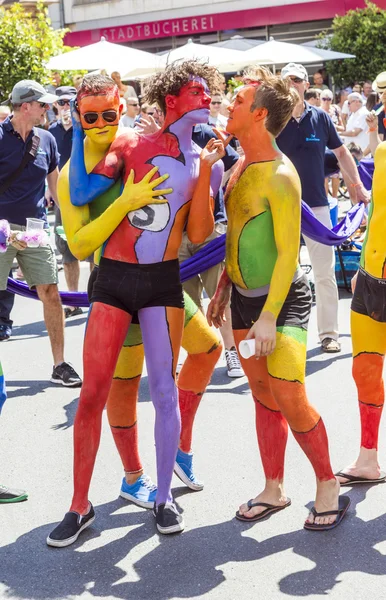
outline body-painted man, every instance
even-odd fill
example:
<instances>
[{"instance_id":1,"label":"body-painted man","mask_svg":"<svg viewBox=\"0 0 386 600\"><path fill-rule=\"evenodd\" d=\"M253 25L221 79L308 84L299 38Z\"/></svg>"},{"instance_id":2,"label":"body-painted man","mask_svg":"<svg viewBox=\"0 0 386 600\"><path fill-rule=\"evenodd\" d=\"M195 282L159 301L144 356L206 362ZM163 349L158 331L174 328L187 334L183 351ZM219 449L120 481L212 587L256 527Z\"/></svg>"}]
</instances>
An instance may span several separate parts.
<instances>
[{"instance_id":1,"label":"body-painted man","mask_svg":"<svg viewBox=\"0 0 386 600\"><path fill-rule=\"evenodd\" d=\"M385 178L386 158L386 142L379 142L376 115L371 115L368 121L370 128L370 142L374 156L375 169L373 178L372 193L366 237L363 245L359 271L352 283L354 294L351 306L351 331L353 351L353 376L357 387L361 427L361 436L359 456L355 462L345 468L337 474L342 486L359 483L376 483L385 481L386 474L380 470L378 462L378 433L384 402L384 392L383 369L386 350L386 240L385 236L386 202L386 182ZM382 101L386 107L386 94L382 95Z\"/></svg>"},{"instance_id":2,"label":"body-painted man","mask_svg":"<svg viewBox=\"0 0 386 600\"><path fill-rule=\"evenodd\" d=\"M289 88L289 84L263 70L249 76L229 110L228 132L237 136L245 153L244 160L231 178L227 192L228 225L226 251L226 267L217 292L208 309L208 320L218 326L222 321L224 308L232 289L231 308L235 340L239 343L246 338L254 340L255 356L242 362L255 402L257 436L266 480L265 489L252 500L242 505L236 515L241 520L256 521L291 504L283 489L284 461L289 424L296 439L313 466L317 481L317 493L314 507L304 527L318 530L335 527L342 519L348 506L349 499L339 499L339 485L331 469L326 431L322 419L308 401L304 384L305 376L307 327L311 306L311 295L308 284L298 266L298 253L300 234L300 180L293 165L278 149L274 139L285 125L298 99L297 93Z\"/></svg>"},{"instance_id":3,"label":"body-painted man","mask_svg":"<svg viewBox=\"0 0 386 600\"><path fill-rule=\"evenodd\" d=\"M121 490L122 496L145 508L153 508L156 491L149 478L144 475L138 449L137 418L136 413L139 383L143 367L144 355L142 340L138 319L131 324L118 360L107 403L107 413L114 439L121 456L125 474ZM221 345L217 336L209 326L202 314L188 296L184 294L185 316L182 347L189 353L178 378L179 400L181 415L181 433L175 468L176 474L192 489L196 491L203 489L203 484L198 481L193 472L191 446L193 422L199 404L221 352ZM99 264L101 248L112 230L118 226L126 209L114 201L119 193L116 185L97 198L90 204L78 207L71 204L69 188L69 162L60 175L58 186L59 199L68 243L75 255L79 256L96 251L95 261ZM110 146L91 134L85 147L85 153L88 171L92 170L106 154ZM95 270L89 281L90 298L97 271ZM143 184L151 191L155 184ZM116 100L112 97L112 110ZM138 184L135 198L139 196ZM109 210L104 214L105 209L110 206ZM89 226L91 219L94 223Z\"/></svg>"},{"instance_id":4,"label":"body-painted man","mask_svg":"<svg viewBox=\"0 0 386 600\"><path fill-rule=\"evenodd\" d=\"M100 436L101 416L110 388L119 353L134 315L138 312L145 348L151 395L156 411L155 436L156 440L158 488L154 512L158 529L162 534L183 531L183 521L172 501L170 487L180 434L180 418L175 382L175 367L179 351L184 321L183 299L177 255L184 226L194 241L204 240L213 227L211 183L214 192L221 182L222 168L217 162L224 154L222 142L212 140L202 152L191 140L191 130L194 123L207 120L210 99L208 85L213 84L216 74L214 69L190 61L159 75L155 85L156 100L166 105L167 113L163 130L154 136L142 137L133 132L123 134L114 141L105 159L88 175L84 159L81 126L75 131L70 171L71 201L76 204L85 204L110 188L122 174L123 181L140 180L147 174L150 180L157 169L171 175L170 183L173 187L168 202L164 199L122 215L122 220L104 245L97 278L92 295L92 306L85 338L84 357L85 380L75 421L74 438L74 494L70 512L49 538L62 536L65 546L74 541L65 524L71 519L76 539L82 529L94 516L92 505L88 502L88 490ZM78 96L82 126L95 125L101 120L112 122L113 115L106 101L106 94L102 91L97 101L86 94ZM108 126L98 132L98 136L108 136Z\"/></svg>"}]
</instances>

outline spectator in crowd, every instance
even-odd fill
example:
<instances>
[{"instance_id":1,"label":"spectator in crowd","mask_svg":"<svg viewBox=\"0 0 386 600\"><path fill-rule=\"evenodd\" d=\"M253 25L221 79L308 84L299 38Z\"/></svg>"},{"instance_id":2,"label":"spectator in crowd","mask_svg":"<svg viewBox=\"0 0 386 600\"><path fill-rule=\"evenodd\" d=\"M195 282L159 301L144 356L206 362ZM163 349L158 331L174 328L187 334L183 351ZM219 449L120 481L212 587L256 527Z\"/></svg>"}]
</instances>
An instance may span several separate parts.
<instances>
[{"instance_id":1,"label":"spectator in crowd","mask_svg":"<svg viewBox=\"0 0 386 600\"><path fill-rule=\"evenodd\" d=\"M366 106L367 111L372 111L379 103L379 96L377 92L372 91L367 97L365 106Z\"/></svg>"},{"instance_id":2,"label":"spectator in crowd","mask_svg":"<svg viewBox=\"0 0 386 600\"><path fill-rule=\"evenodd\" d=\"M341 136L345 138L345 143L347 144L353 142L359 145L363 151L368 147L369 143L368 127L366 123L366 116L369 114L365 106L363 106L363 99L360 93L354 92L348 96L348 103L350 110L350 116L347 122L346 128L341 132Z\"/></svg>"},{"instance_id":3,"label":"spectator in crowd","mask_svg":"<svg viewBox=\"0 0 386 600\"><path fill-rule=\"evenodd\" d=\"M129 86L122 83L120 73L117 71L115 71L111 73L111 77L114 81L118 87L120 96L126 98L131 97L129 98L133 97L137 98L137 94L133 86Z\"/></svg>"},{"instance_id":4,"label":"spectator in crowd","mask_svg":"<svg viewBox=\"0 0 386 600\"><path fill-rule=\"evenodd\" d=\"M347 120L350 112L348 107L347 100L349 92L347 89L342 89L344 90L340 90L337 94L337 101L336 103L340 110L341 114L342 122L344 127L346 126Z\"/></svg>"},{"instance_id":5,"label":"spectator in crowd","mask_svg":"<svg viewBox=\"0 0 386 600\"><path fill-rule=\"evenodd\" d=\"M316 217L326 226L331 228L330 212L324 183L325 177L325 153L326 147L332 150L338 159L341 168L344 172L348 183L356 193L356 200L368 201L368 194L360 181L354 160L339 137L329 115L324 111L311 106L304 101L304 94L309 86L307 72L303 65L290 63L282 69L282 78L290 78L302 101L295 107L292 117L277 139L279 148L293 163L300 177L302 189L302 198L312 209ZM323 245L304 236L312 265L315 279L318 329L322 352L339 352L341 348L338 339L338 291L335 276L335 256L333 247Z\"/></svg>"},{"instance_id":6,"label":"spectator in crowd","mask_svg":"<svg viewBox=\"0 0 386 600\"><path fill-rule=\"evenodd\" d=\"M0 254L0 290L6 289L8 275L14 259L17 258L30 288L35 288L39 298L43 302L44 318L51 345L54 363L51 379L53 383L72 387L81 385L81 380L71 365L64 361L64 316L58 290L57 266L54 252L49 244L39 247L29 247L23 242L16 239L17 233L26 229L26 218L38 218L46 221L44 202L45 182L46 178L52 198L57 201L56 185L57 185L59 159L55 139L48 131L36 128L44 121L49 104L57 101L57 96L50 94L37 82L30 80L22 80L15 85L12 91L10 100L13 107L13 115L0 124L0 179L2 183L0 198L1 216L10 223L14 245L8 246L5 253ZM10 176L20 170L16 182L10 181ZM29 155L29 162L22 161L25 155Z\"/></svg>"},{"instance_id":7,"label":"spectator in crowd","mask_svg":"<svg viewBox=\"0 0 386 600\"><path fill-rule=\"evenodd\" d=\"M126 98L127 111L125 115L121 118L120 123L125 127L134 128L135 124L135 121L139 114L140 108L138 98L135 96L130 96Z\"/></svg>"},{"instance_id":8,"label":"spectator in crowd","mask_svg":"<svg viewBox=\"0 0 386 600\"><path fill-rule=\"evenodd\" d=\"M9 107L5 105L0 105L0 123L1 123L9 116L11 112Z\"/></svg>"},{"instance_id":9,"label":"spectator in crowd","mask_svg":"<svg viewBox=\"0 0 386 600\"><path fill-rule=\"evenodd\" d=\"M313 88L316 88L322 90L328 89L328 86L324 84L323 76L321 72L319 71L313 74Z\"/></svg>"},{"instance_id":10,"label":"spectator in crowd","mask_svg":"<svg viewBox=\"0 0 386 600\"><path fill-rule=\"evenodd\" d=\"M312 106L320 107L321 105L321 90L317 88L309 88L305 93L305 101L306 101Z\"/></svg>"},{"instance_id":11,"label":"spectator in crowd","mask_svg":"<svg viewBox=\"0 0 386 600\"><path fill-rule=\"evenodd\" d=\"M10 338L12 331L12 327L13 321L9 318L14 304L14 294L6 290L0 290L0 341L4 341ZM5 105L0 105L0 124L9 116L11 111L9 107ZM9 276L12 276L12 272L10 272Z\"/></svg>"},{"instance_id":12,"label":"spectator in crowd","mask_svg":"<svg viewBox=\"0 0 386 600\"><path fill-rule=\"evenodd\" d=\"M81 75L77 75L73 77L73 85L76 89L77 91L80 86L82 82L83 78L83 76Z\"/></svg>"},{"instance_id":13,"label":"spectator in crowd","mask_svg":"<svg viewBox=\"0 0 386 600\"><path fill-rule=\"evenodd\" d=\"M51 94L55 94L56 89L61 85L61 78L62 80L61 74L57 71L53 71L51 74L51 84L46 87L47 92ZM49 125L56 121L57 116L56 109L52 106L50 106L47 111L46 116Z\"/></svg>"},{"instance_id":14,"label":"spectator in crowd","mask_svg":"<svg viewBox=\"0 0 386 600\"><path fill-rule=\"evenodd\" d=\"M362 94L366 102L373 90L372 89L372 82L368 80L367 80L363 82Z\"/></svg>"},{"instance_id":15,"label":"spectator in crowd","mask_svg":"<svg viewBox=\"0 0 386 600\"><path fill-rule=\"evenodd\" d=\"M324 89L321 94L321 108L330 116L332 121L336 128L340 126L343 130L343 124L338 106L335 104L333 104L333 93L328 89Z\"/></svg>"},{"instance_id":16,"label":"spectator in crowd","mask_svg":"<svg viewBox=\"0 0 386 600\"><path fill-rule=\"evenodd\" d=\"M379 94L379 102L374 106L373 110L375 111L382 106L386 105L386 71L379 74L374 81L372 85L373 91ZM384 120L386 116L384 108L377 116L378 118L378 127L377 138L378 136L381 142L385 139L385 131Z\"/></svg>"},{"instance_id":17,"label":"spectator in crowd","mask_svg":"<svg viewBox=\"0 0 386 600\"><path fill-rule=\"evenodd\" d=\"M360 83L358 82L354 82L352 88L352 92L362 94L362 87Z\"/></svg>"},{"instance_id":18,"label":"spectator in crowd","mask_svg":"<svg viewBox=\"0 0 386 600\"><path fill-rule=\"evenodd\" d=\"M333 98L333 93L328 89L326 89L321 92L321 107L330 117L337 131L344 129L339 108L334 104L332 104ZM339 191L340 181L340 174L335 172L330 178L326 176L325 182L327 198L329 193L329 179L331 179L331 196L337 201Z\"/></svg>"},{"instance_id":19,"label":"spectator in crowd","mask_svg":"<svg viewBox=\"0 0 386 600\"><path fill-rule=\"evenodd\" d=\"M28 498L28 494L23 490L11 489L3 485L0 485L0 504L20 502L25 500ZM0 414L7 397L6 392L5 381L1 363L0 361Z\"/></svg>"},{"instance_id":20,"label":"spectator in crowd","mask_svg":"<svg viewBox=\"0 0 386 600\"><path fill-rule=\"evenodd\" d=\"M216 92L212 94L210 108L210 114L208 124L219 129L225 130L226 128L228 119L224 117L224 116L220 114L220 110L223 100L221 92Z\"/></svg>"},{"instance_id":21,"label":"spectator in crowd","mask_svg":"<svg viewBox=\"0 0 386 600\"><path fill-rule=\"evenodd\" d=\"M49 127L49 131L54 137L56 141L59 154L59 172L70 158L71 154L73 130L70 109L70 103L71 99L75 99L77 91L74 87L66 86L56 88L56 94L57 98L56 107L58 111L58 120ZM78 292L79 288L80 269L78 260L74 257L69 248L67 243L57 232L57 228L62 226L62 220L59 206L54 204L55 222L55 241L57 249L62 256L62 261L67 287L70 292ZM65 307L65 317L67 318L81 314L84 311L79 307ZM87 259L90 264L91 270L93 267L93 260L92 256Z\"/></svg>"}]
</instances>

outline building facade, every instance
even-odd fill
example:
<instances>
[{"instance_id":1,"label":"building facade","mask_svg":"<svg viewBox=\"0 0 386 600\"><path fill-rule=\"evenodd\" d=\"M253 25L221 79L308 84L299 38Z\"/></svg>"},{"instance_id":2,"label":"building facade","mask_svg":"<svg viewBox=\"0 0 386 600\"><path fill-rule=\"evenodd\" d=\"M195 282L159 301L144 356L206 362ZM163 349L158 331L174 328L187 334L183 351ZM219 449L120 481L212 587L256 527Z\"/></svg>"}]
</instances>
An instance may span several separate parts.
<instances>
[{"instance_id":1,"label":"building facade","mask_svg":"<svg viewBox=\"0 0 386 600\"><path fill-rule=\"evenodd\" d=\"M351 9L365 7L365 0L281 0L60 0L62 25L70 28L71 32L66 36L65 43L71 46L82 46L99 41L103 35L107 40L153 52L163 51L186 43L189 38L201 43L209 43L225 40L237 34L254 39L269 39L272 35L275 39L300 43L311 40L319 33L329 27L334 16L344 14ZM379 7L386 8L386 0L374 0Z\"/></svg>"}]
</instances>

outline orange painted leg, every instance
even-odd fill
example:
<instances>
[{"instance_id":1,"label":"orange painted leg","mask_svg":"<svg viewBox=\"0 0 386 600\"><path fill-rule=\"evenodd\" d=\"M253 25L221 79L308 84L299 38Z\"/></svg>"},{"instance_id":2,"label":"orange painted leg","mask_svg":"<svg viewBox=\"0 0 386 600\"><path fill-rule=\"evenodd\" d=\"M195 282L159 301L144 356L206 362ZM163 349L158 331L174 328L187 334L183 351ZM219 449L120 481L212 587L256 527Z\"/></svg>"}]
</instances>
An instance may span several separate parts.
<instances>
[{"instance_id":1,"label":"orange painted leg","mask_svg":"<svg viewBox=\"0 0 386 600\"><path fill-rule=\"evenodd\" d=\"M185 323L182 341L182 347L189 353L178 377L179 401L181 417L181 433L179 447L183 452L191 452L192 433L195 416L203 395L212 375L213 371L222 351L222 347L217 335L209 326L205 318L187 294L185 294Z\"/></svg>"},{"instance_id":2,"label":"orange painted leg","mask_svg":"<svg viewBox=\"0 0 386 600\"><path fill-rule=\"evenodd\" d=\"M353 376L357 386L361 424L361 447L368 449L378 449L378 438L379 426L384 403L384 384L382 376L384 360L384 356L379 354L364 352L354 357L353 364Z\"/></svg>"},{"instance_id":3,"label":"orange painted leg","mask_svg":"<svg viewBox=\"0 0 386 600\"><path fill-rule=\"evenodd\" d=\"M91 308L85 337L83 357L84 367L84 379L78 407L74 424L74 493L70 510L85 514L88 509L88 495L89 487L100 440L102 413L107 399L119 353L131 321L131 316L122 310L100 303L94 303Z\"/></svg>"},{"instance_id":4,"label":"orange painted leg","mask_svg":"<svg viewBox=\"0 0 386 600\"><path fill-rule=\"evenodd\" d=\"M115 444L120 455L125 472L132 474L142 471L142 465L139 454L138 445L137 410L137 406L138 390L140 382L140 375L131 379L114 379L110 391L107 403L107 412L109 421Z\"/></svg>"},{"instance_id":5,"label":"orange painted leg","mask_svg":"<svg viewBox=\"0 0 386 600\"><path fill-rule=\"evenodd\" d=\"M288 425L271 391L266 358L245 360L240 356L241 363L248 380L255 401L256 423L256 429L261 458L265 475L268 480L277 480L282 481L284 474L284 461L288 432ZM248 330L234 330L234 337L238 348L240 340L245 339Z\"/></svg>"}]
</instances>

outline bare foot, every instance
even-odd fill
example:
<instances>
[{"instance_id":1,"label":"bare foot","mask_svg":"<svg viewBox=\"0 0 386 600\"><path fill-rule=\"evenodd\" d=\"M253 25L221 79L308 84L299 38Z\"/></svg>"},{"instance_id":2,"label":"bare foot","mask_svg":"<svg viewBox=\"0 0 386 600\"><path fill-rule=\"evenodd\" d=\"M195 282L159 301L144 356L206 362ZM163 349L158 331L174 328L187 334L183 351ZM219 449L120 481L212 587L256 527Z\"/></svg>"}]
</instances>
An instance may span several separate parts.
<instances>
[{"instance_id":1,"label":"bare foot","mask_svg":"<svg viewBox=\"0 0 386 600\"><path fill-rule=\"evenodd\" d=\"M338 510L339 504L339 499L340 484L336 478L326 481L321 481L317 480L317 489L314 507L317 512L325 512ZM306 521L306 522L311 524L313 523L321 525L330 525L336 520L338 516L334 515L322 517L316 517L310 512Z\"/></svg>"},{"instance_id":2,"label":"bare foot","mask_svg":"<svg viewBox=\"0 0 386 600\"><path fill-rule=\"evenodd\" d=\"M378 462L377 449L371 449L361 448L358 459L348 466L341 470L341 472L352 476L363 477L367 479L374 480L378 479L381 475L381 471ZM339 476L337 478L340 483L346 483L349 479Z\"/></svg>"},{"instance_id":3,"label":"bare foot","mask_svg":"<svg viewBox=\"0 0 386 600\"><path fill-rule=\"evenodd\" d=\"M276 506L284 506L288 501L282 483L276 481L276 482L267 483L265 489L253 499L252 503L258 502L262 502ZM247 518L251 518L261 513L266 510L266 507L259 506L249 509L246 502L239 507L239 513Z\"/></svg>"}]
</instances>

